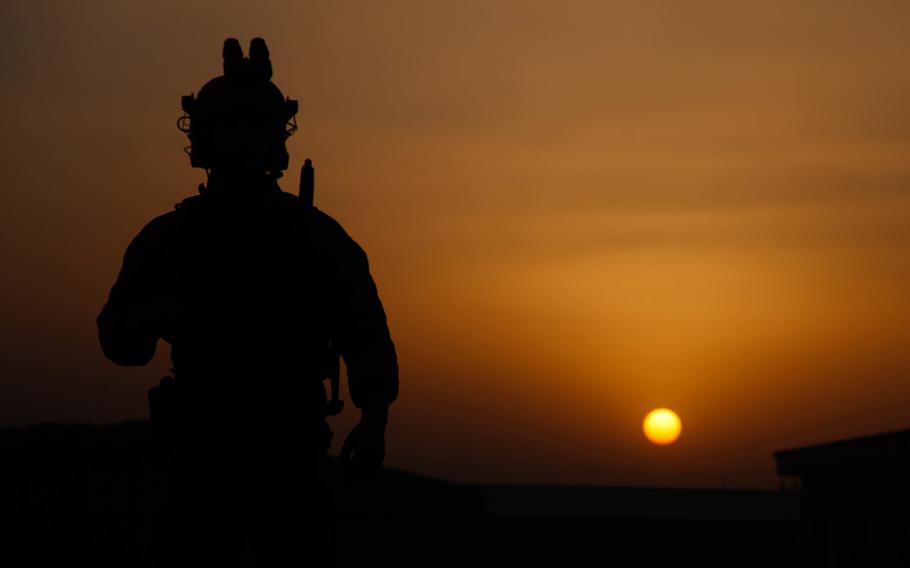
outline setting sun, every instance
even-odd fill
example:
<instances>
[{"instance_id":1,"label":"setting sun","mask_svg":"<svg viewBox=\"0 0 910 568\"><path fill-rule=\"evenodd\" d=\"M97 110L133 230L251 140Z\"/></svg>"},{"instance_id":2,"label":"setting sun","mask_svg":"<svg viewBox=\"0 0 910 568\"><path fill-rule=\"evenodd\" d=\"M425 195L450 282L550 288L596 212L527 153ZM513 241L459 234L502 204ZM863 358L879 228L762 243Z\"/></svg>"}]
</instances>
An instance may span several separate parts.
<instances>
[{"instance_id":1,"label":"setting sun","mask_svg":"<svg viewBox=\"0 0 910 568\"><path fill-rule=\"evenodd\" d=\"M647 438L653 443L657 445L667 445L671 444L677 440L681 431L681 422L677 414L670 409L660 408L651 411L646 416L643 423L643 430Z\"/></svg>"}]
</instances>

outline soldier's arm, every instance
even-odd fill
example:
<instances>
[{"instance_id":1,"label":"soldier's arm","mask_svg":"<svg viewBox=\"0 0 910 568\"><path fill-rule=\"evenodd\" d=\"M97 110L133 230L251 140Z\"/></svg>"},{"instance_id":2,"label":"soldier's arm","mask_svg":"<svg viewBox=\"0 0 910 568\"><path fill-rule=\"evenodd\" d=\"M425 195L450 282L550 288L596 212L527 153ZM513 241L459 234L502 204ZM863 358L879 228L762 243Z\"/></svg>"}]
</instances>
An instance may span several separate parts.
<instances>
[{"instance_id":1,"label":"soldier's arm","mask_svg":"<svg viewBox=\"0 0 910 568\"><path fill-rule=\"evenodd\" d=\"M330 314L338 348L346 364L350 396L355 405L384 423L387 406L398 397L398 367L397 356L378 291L370 272L366 253L340 226L329 217L317 211L317 230L321 235L323 262L327 269L332 299Z\"/></svg>"},{"instance_id":2,"label":"soldier's arm","mask_svg":"<svg viewBox=\"0 0 910 568\"><path fill-rule=\"evenodd\" d=\"M157 252L165 235L162 225L167 223L160 218L147 225L128 246L119 275L97 320L100 343L105 356L118 365L131 366L143 365L149 362L155 354L157 342L162 333L162 322L173 317L173 303L165 295L160 256Z\"/></svg>"}]
</instances>

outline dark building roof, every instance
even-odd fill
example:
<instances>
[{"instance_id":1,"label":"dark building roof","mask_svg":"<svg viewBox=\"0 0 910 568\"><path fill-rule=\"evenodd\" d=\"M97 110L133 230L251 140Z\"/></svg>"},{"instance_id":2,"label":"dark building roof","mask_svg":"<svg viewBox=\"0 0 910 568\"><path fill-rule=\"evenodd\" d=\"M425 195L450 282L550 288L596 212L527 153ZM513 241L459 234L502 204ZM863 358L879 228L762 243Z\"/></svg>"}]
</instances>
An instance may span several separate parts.
<instances>
[{"instance_id":1,"label":"dark building roof","mask_svg":"<svg viewBox=\"0 0 910 568\"><path fill-rule=\"evenodd\" d=\"M896 468L907 468L910 464L910 429L885 433L776 452L777 470L778 474L784 476L801 476L842 472L867 471L885 471Z\"/></svg>"}]
</instances>

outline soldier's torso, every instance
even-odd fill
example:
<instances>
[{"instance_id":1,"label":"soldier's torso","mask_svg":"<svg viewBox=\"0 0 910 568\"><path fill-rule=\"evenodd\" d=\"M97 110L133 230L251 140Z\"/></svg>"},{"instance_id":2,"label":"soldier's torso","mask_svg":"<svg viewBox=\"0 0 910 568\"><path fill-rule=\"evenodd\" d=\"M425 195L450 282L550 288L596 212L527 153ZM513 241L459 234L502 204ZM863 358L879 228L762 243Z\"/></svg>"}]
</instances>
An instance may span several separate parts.
<instances>
[{"instance_id":1,"label":"soldier's torso","mask_svg":"<svg viewBox=\"0 0 910 568\"><path fill-rule=\"evenodd\" d=\"M259 416L287 414L295 406L301 410L308 404L324 404L320 368L328 335L322 279L310 253L305 218L295 198L277 191L242 200L203 196L185 201L174 213L174 223L169 254L172 270L169 279L173 294L187 308L187 320L174 339L172 353L175 373L195 402L212 415L246 413Z\"/></svg>"}]
</instances>

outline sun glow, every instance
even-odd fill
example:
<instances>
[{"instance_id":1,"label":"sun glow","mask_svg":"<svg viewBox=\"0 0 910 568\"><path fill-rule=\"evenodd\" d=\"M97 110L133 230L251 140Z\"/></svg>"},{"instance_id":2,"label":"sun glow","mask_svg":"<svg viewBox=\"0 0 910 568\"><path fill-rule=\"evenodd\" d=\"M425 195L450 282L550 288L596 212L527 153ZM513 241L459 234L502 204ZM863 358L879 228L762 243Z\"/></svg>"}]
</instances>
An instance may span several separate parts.
<instances>
[{"instance_id":1,"label":"sun glow","mask_svg":"<svg viewBox=\"0 0 910 568\"><path fill-rule=\"evenodd\" d=\"M681 422L677 414L670 409L660 408L651 411L646 416L643 423L643 430L648 440L657 445L668 445L674 443L678 438L681 432Z\"/></svg>"}]
</instances>

